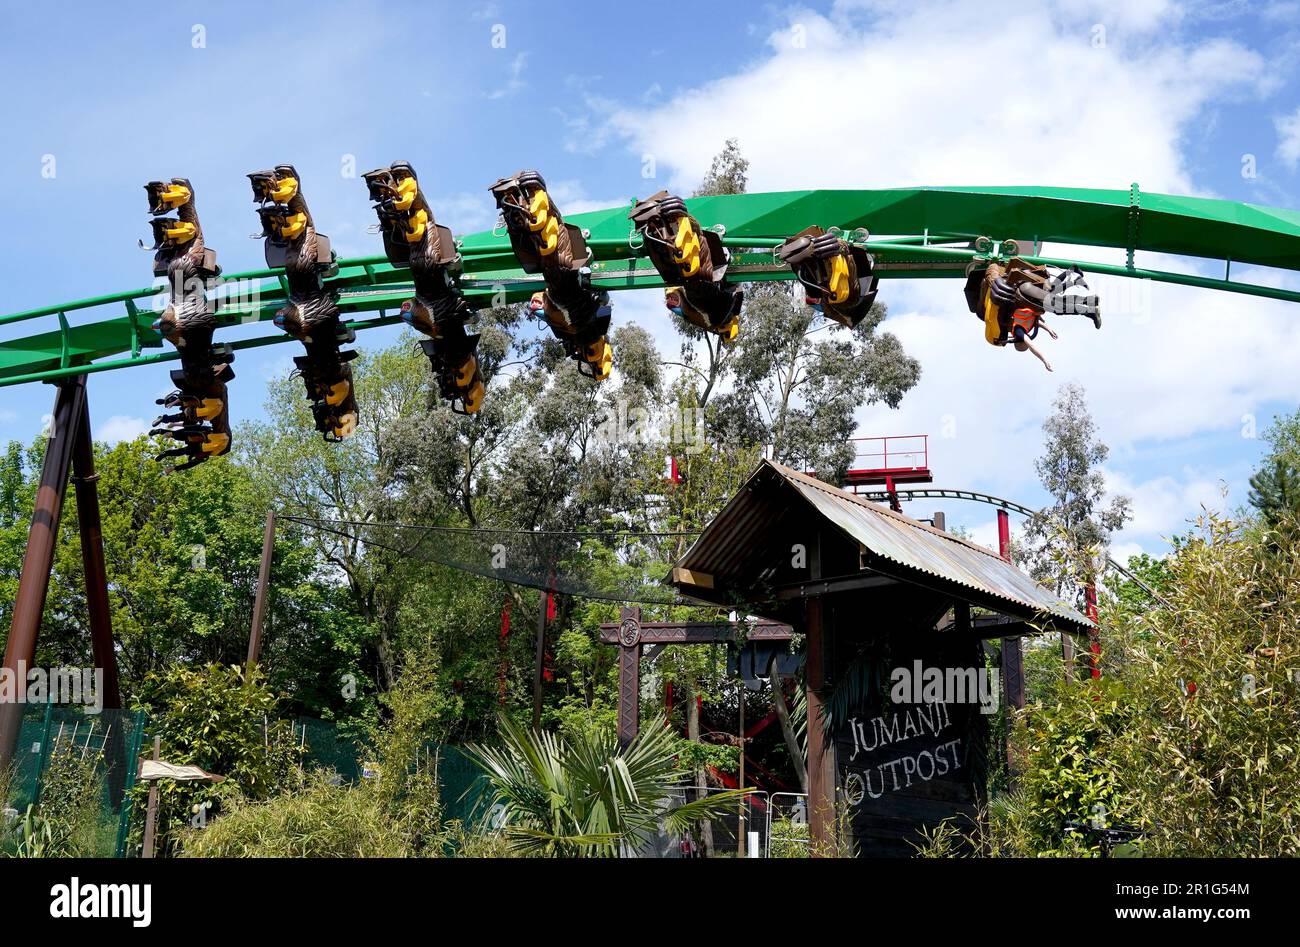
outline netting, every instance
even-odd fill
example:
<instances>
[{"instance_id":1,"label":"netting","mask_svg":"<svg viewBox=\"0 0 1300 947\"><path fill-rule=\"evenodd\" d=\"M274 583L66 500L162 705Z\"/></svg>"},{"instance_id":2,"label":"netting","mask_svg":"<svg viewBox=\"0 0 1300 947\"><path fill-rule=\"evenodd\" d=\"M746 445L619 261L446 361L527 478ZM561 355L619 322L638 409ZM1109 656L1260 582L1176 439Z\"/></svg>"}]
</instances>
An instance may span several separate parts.
<instances>
[{"instance_id":1,"label":"netting","mask_svg":"<svg viewBox=\"0 0 1300 947\"><path fill-rule=\"evenodd\" d=\"M379 550L518 585L592 599L649 604L672 604L678 601L675 591L664 583L672 562L681 556L699 533L675 532L569 532L423 526L389 523L366 523L284 516L286 520L357 542L369 550Z\"/></svg>"},{"instance_id":2,"label":"netting","mask_svg":"<svg viewBox=\"0 0 1300 947\"><path fill-rule=\"evenodd\" d=\"M143 712L130 710L103 710L95 714L83 707L49 705L28 705L22 709L17 748L5 806L7 819L19 820L33 805L42 823L50 826L53 854L81 857L120 857L123 852L130 815L130 795L143 732Z\"/></svg>"},{"instance_id":3,"label":"netting","mask_svg":"<svg viewBox=\"0 0 1300 947\"><path fill-rule=\"evenodd\" d=\"M487 781L481 770L455 746L429 742L421 752L436 760L443 817L447 821L460 820L469 824L483 815L487 796ZM365 761L363 752L356 742L340 734L332 722L300 717L293 724L304 745L303 765L331 770L344 782L355 782L365 777Z\"/></svg>"}]
</instances>

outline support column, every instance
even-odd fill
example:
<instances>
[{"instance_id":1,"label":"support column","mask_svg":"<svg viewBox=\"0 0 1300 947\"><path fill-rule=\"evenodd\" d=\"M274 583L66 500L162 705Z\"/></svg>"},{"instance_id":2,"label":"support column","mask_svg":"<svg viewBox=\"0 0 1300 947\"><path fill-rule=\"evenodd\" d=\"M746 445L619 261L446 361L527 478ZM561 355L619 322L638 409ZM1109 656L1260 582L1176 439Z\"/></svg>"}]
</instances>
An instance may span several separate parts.
<instances>
[{"instance_id":1,"label":"support column","mask_svg":"<svg viewBox=\"0 0 1300 947\"><path fill-rule=\"evenodd\" d=\"M15 601L10 632L6 644L3 667L12 673L15 682L23 677L34 661L39 629L47 594L65 493L78 427L85 415L85 375L59 382L50 434L48 439ZM0 768L7 767L12 760L18 736L22 705L15 702L0 703Z\"/></svg>"},{"instance_id":2,"label":"support column","mask_svg":"<svg viewBox=\"0 0 1300 947\"><path fill-rule=\"evenodd\" d=\"M823 717L824 707L821 695L826 683L826 654L823 603L819 596L807 599L805 628L806 642L807 746L808 760L808 808L811 840L816 850L828 851L834 843L835 825L835 783L833 742L825 732Z\"/></svg>"},{"instance_id":3,"label":"support column","mask_svg":"<svg viewBox=\"0 0 1300 947\"><path fill-rule=\"evenodd\" d=\"M640 667L642 651L641 628L641 611L639 607L623 607L620 612L617 732L620 748L625 749L635 738L639 730L639 711Z\"/></svg>"},{"instance_id":4,"label":"support column","mask_svg":"<svg viewBox=\"0 0 1300 947\"><path fill-rule=\"evenodd\" d=\"M256 666L260 657L263 629L268 602L270 577L274 551L276 520L274 509L269 509L267 513L262 551L254 603L246 662L249 670Z\"/></svg>"},{"instance_id":5,"label":"support column","mask_svg":"<svg viewBox=\"0 0 1300 947\"><path fill-rule=\"evenodd\" d=\"M118 668L113 637L97 486L98 475L95 471L88 401L83 397L81 414L73 447L72 466L83 562L85 590L94 664L102 673L102 686L99 696L105 709L121 709Z\"/></svg>"},{"instance_id":6,"label":"support column","mask_svg":"<svg viewBox=\"0 0 1300 947\"><path fill-rule=\"evenodd\" d=\"M540 593L539 606L539 613L537 629L533 687L533 706L532 725L534 730L540 729L542 706L542 694L545 654L545 634L547 617L549 593L543 589Z\"/></svg>"}]
</instances>

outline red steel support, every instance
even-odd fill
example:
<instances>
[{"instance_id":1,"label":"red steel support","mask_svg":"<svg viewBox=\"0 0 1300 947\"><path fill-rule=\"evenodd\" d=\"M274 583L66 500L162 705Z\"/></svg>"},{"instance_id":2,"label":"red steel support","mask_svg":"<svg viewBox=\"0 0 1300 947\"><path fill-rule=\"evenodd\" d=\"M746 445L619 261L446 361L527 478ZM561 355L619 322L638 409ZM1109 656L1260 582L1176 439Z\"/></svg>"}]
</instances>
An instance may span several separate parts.
<instances>
[{"instance_id":1,"label":"red steel support","mask_svg":"<svg viewBox=\"0 0 1300 947\"><path fill-rule=\"evenodd\" d=\"M543 683L543 677L545 657L545 633L548 614L549 595L547 591L540 591L533 686L533 706L532 725L535 730L540 729L542 709Z\"/></svg>"},{"instance_id":2,"label":"red steel support","mask_svg":"<svg viewBox=\"0 0 1300 947\"><path fill-rule=\"evenodd\" d=\"M1005 698L1009 704L1017 708L1023 708L1025 703L1022 640L1018 637L1003 638L1001 643L1002 665L1001 669ZM997 509L997 515L1000 556L1008 562L1012 562L1009 518L1008 512L1004 509Z\"/></svg>"},{"instance_id":3,"label":"red steel support","mask_svg":"<svg viewBox=\"0 0 1300 947\"><path fill-rule=\"evenodd\" d=\"M1095 679L1101 677L1100 659L1101 649L1098 626L1099 612L1098 614L1096 585L1090 581L1085 589L1085 615L1094 625L1088 632L1089 642L1089 664L1090 676Z\"/></svg>"}]
</instances>

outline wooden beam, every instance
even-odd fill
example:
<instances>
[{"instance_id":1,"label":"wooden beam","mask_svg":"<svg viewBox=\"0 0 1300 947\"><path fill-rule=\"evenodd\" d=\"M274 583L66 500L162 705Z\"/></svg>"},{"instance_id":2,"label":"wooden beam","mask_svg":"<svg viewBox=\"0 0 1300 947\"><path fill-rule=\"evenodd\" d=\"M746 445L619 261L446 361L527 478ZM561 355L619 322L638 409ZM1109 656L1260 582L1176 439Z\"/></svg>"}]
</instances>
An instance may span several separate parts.
<instances>
[{"instance_id":1,"label":"wooden beam","mask_svg":"<svg viewBox=\"0 0 1300 947\"><path fill-rule=\"evenodd\" d=\"M620 747L624 749L635 739L639 730L640 661L642 650L641 625L641 611L639 607L623 607L620 613L619 638L619 658L617 720L617 734Z\"/></svg>"},{"instance_id":2,"label":"wooden beam","mask_svg":"<svg viewBox=\"0 0 1300 947\"><path fill-rule=\"evenodd\" d=\"M78 429L85 415L86 377L79 375L58 384L52 423L45 447L44 459L12 612L11 626L5 649L3 666L16 680L27 672L34 662L40 626L50 581L63 505ZM15 701L0 702L0 769L7 768L12 761L18 739L22 705Z\"/></svg>"},{"instance_id":3,"label":"wooden beam","mask_svg":"<svg viewBox=\"0 0 1300 947\"><path fill-rule=\"evenodd\" d=\"M641 644L697 644L722 643L741 639L748 640L789 640L794 634L792 627L778 622L760 621L755 623L741 622L638 622ZM623 627L621 623L603 623L600 627L600 641L607 644L619 644Z\"/></svg>"},{"instance_id":4,"label":"wooden beam","mask_svg":"<svg viewBox=\"0 0 1300 947\"><path fill-rule=\"evenodd\" d=\"M778 602L842 592L893 586L903 584L897 579L876 573L851 575L818 581L808 581L781 586L775 591Z\"/></svg>"},{"instance_id":5,"label":"wooden beam","mask_svg":"<svg viewBox=\"0 0 1300 947\"><path fill-rule=\"evenodd\" d=\"M684 584L706 589L714 589L714 579L712 575L679 567L673 567L669 580L674 584Z\"/></svg>"}]
</instances>

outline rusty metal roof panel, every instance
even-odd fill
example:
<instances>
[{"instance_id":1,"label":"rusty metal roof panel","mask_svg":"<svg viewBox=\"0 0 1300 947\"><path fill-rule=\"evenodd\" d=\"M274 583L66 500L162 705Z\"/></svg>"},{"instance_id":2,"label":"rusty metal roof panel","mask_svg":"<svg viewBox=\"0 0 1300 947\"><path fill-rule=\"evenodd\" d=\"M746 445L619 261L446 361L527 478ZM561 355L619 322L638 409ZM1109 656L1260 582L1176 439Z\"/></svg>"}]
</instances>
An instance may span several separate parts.
<instances>
[{"instance_id":1,"label":"rusty metal roof panel","mask_svg":"<svg viewBox=\"0 0 1300 947\"><path fill-rule=\"evenodd\" d=\"M1036 611L1042 611L1083 626L1091 625L1088 619L1016 567L988 549L852 495L816 479L776 464L771 465L825 517L875 555L896 564L1004 599Z\"/></svg>"}]
</instances>

